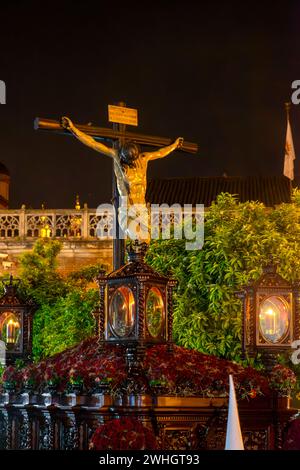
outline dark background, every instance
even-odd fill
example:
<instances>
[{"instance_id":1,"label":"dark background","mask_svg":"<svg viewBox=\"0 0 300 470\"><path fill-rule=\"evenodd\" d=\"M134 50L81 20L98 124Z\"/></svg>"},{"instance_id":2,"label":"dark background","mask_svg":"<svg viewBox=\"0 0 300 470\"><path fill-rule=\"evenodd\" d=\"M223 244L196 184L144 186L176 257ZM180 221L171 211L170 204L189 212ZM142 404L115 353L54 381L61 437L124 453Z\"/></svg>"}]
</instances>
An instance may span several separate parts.
<instances>
[{"instance_id":1,"label":"dark background","mask_svg":"<svg viewBox=\"0 0 300 470\"><path fill-rule=\"evenodd\" d=\"M150 164L149 177L227 175L281 175L283 166L286 120L284 102L290 99L292 81L300 78L300 3L291 1L273 2L164 2L60 2L12 1L0 8L0 78L7 84L7 104L0 106L0 160L7 165L11 174L10 208L18 208L22 203L38 209L43 202L49 208L73 206L76 192L91 208L111 199L111 160L96 153L69 137L33 131L33 121L36 116L57 119L66 114L76 122L108 127L107 106L122 98L128 106L139 108L139 132L172 137L182 136L199 144L198 156L180 153ZM292 105L291 119L296 155L300 155L300 106ZM299 158L295 163L295 174L300 173Z\"/></svg>"}]
</instances>

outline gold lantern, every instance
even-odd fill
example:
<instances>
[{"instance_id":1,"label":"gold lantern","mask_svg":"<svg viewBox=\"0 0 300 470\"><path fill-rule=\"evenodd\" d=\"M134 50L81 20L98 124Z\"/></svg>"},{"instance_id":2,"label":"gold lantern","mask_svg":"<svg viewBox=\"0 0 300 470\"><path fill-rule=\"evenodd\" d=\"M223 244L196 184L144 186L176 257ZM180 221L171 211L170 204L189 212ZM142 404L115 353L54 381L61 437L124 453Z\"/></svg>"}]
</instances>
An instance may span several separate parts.
<instances>
[{"instance_id":1,"label":"gold lantern","mask_svg":"<svg viewBox=\"0 0 300 470\"><path fill-rule=\"evenodd\" d=\"M139 346L156 343L165 343L172 344L173 292L176 282L168 277L160 275L144 262L146 244L133 243L128 254L128 263L107 276L102 273L98 279L100 290L99 338L100 344L107 342L126 345Z\"/></svg>"},{"instance_id":2,"label":"gold lantern","mask_svg":"<svg viewBox=\"0 0 300 470\"><path fill-rule=\"evenodd\" d=\"M34 305L30 302L24 302L21 297L18 291L20 280L16 278L15 280L11 274L9 281L3 281L4 289L4 294L0 299L0 339L5 343L6 349L6 363L9 364L14 363L16 359L23 359L25 362L29 360L32 349L32 327L33 311Z\"/></svg>"},{"instance_id":3,"label":"gold lantern","mask_svg":"<svg viewBox=\"0 0 300 470\"><path fill-rule=\"evenodd\" d=\"M292 342L300 338L300 327L299 323L300 319L300 292L298 283L292 284L286 281L283 277L278 274L274 264L270 264L264 268L262 276L254 283L244 288L241 292L237 293L238 297L242 299L243 303L243 352L251 357L260 352L266 365L271 365L275 363L277 355L284 352L292 351Z\"/></svg>"}]
</instances>

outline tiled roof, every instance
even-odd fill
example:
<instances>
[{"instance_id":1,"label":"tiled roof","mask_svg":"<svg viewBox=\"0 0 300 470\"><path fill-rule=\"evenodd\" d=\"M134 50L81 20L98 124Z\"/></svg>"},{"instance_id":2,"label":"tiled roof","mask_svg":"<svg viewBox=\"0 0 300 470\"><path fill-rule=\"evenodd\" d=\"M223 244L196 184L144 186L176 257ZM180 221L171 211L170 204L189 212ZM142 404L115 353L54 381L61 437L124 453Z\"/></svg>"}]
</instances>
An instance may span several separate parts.
<instances>
[{"instance_id":1,"label":"tiled roof","mask_svg":"<svg viewBox=\"0 0 300 470\"><path fill-rule=\"evenodd\" d=\"M160 204L165 203L170 205L175 203L182 204L203 204L206 206L210 206L217 196L222 192L238 195L240 201L243 202L250 200L263 202L268 208L284 202L291 202L291 195L290 180L284 176L249 176L247 177L198 177L184 178L154 179L150 180L148 185L146 197L147 201L153 204Z\"/></svg>"}]
</instances>

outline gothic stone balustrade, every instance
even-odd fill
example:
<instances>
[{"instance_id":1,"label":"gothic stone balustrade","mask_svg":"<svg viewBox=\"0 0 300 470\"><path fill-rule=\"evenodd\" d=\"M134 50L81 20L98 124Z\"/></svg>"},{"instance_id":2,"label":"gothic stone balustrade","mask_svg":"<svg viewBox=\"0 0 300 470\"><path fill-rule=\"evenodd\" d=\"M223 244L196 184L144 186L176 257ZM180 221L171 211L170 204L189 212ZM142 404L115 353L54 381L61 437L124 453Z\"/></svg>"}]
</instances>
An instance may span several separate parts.
<instances>
[{"instance_id":1,"label":"gothic stone balustrade","mask_svg":"<svg viewBox=\"0 0 300 470\"><path fill-rule=\"evenodd\" d=\"M113 219L111 211L96 211L96 209L90 209L86 206L82 209L43 209L37 210L27 209L23 206L20 210L3 210L0 214L0 239L4 240L25 239L31 239L40 237L59 238L76 238L92 240L97 238L97 229L101 234L101 238L112 239L113 231Z\"/></svg>"},{"instance_id":2,"label":"gothic stone balustrade","mask_svg":"<svg viewBox=\"0 0 300 470\"><path fill-rule=\"evenodd\" d=\"M114 218L112 209L90 209L85 205L83 209L41 209L37 210L27 209L23 206L18 210L3 210L0 214L0 240L29 240L41 237L63 239L81 239L85 240L104 239L112 240L114 233ZM166 226L181 222L185 217L189 217L192 213L193 218L201 219L202 214L195 214L193 210L185 208L185 212L181 213L181 208L170 210L162 207L152 211L151 225L156 225L161 229L162 225Z\"/></svg>"},{"instance_id":3,"label":"gothic stone balustrade","mask_svg":"<svg viewBox=\"0 0 300 470\"><path fill-rule=\"evenodd\" d=\"M18 275L18 257L21 253L31 250L37 238L50 238L62 241L63 247L58 259L60 270L67 273L86 265L102 262L107 267L108 271L112 271L112 243L114 232L114 219L112 209L90 209L85 205L83 209L41 209L37 210L22 208L18 210L0 210L0 274L9 269L14 275ZM181 223L181 212L169 213L168 209L160 209L152 213L152 226L157 226L161 231L162 224L167 230L176 222Z\"/></svg>"}]
</instances>

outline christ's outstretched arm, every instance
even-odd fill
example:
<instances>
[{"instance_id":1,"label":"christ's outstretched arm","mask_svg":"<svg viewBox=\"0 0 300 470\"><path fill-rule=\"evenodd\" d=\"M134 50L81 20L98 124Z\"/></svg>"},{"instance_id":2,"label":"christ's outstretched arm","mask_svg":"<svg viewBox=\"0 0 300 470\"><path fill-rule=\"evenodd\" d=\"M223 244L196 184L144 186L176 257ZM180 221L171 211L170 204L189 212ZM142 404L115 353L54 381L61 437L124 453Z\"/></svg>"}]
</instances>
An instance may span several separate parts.
<instances>
[{"instance_id":1,"label":"christ's outstretched arm","mask_svg":"<svg viewBox=\"0 0 300 470\"><path fill-rule=\"evenodd\" d=\"M84 144L89 147L90 147L98 152L111 157L114 158L118 157L116 150L105 145L97 141L90 136L81 131L74 126L71 120L67 117L61 117L61 123L62 127L69 131L79 140Z\"/></svg>"},{"instance_id":2,"label":"christ's outstretched arm","mask_svg":"<svg viewBox=\"0 0 300 470\"><path fill-rule=\"evenodd\" d=\"M182 147L183 141L184 140L182 137L178 137L174 143L168 146L162 148L154 152L144 152L142 156L149 160L153 160L165 157L178 148Z\"/></svg>"},{"instance_id":3,"label":"christ's outstretched arm","mask_svg":"<svg viewBox=\"0 0 300 470\"><path fill-rule=\"evenodd\" d=\"M118 189L120 196L128 196L129 190L129 184L125 175L122 168L117 150L109 147L95 140L90 136L81 131L74 126L71 120L67 117L61 117L61 123L62 127L68 130L80 141L87 146L93 149L98 152L113 158L114 162L114 170L117 182Z\"/></svg>"}]
</instances>

